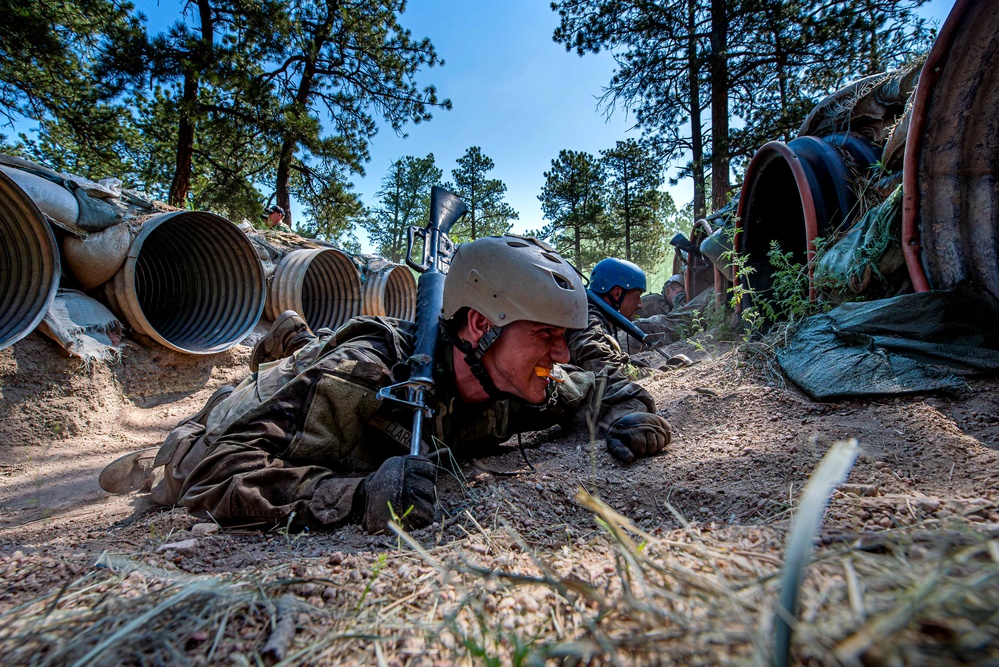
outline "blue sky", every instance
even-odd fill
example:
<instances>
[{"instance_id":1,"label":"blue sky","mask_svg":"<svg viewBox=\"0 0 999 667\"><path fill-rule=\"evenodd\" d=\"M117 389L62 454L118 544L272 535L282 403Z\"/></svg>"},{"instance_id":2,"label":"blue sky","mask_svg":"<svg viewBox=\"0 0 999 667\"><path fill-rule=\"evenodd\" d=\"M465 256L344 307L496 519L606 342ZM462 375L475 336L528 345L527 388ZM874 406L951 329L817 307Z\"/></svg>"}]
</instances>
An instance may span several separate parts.
<instances>
[{"instance_id":1,"label":"blue sky","mask_svg":"<svg viewBox=\"0 0 999 667\"><path fill-rule=\"evenodd\" d=\"M491 175L508 185L507 200L520 214L515 230L541 227L541 209L537 197L544 183L543 174L563 148L596 154L626 137L631 118L617 112L609 121L596 110L597 98L613 74L613 61L608 54L579 58L551 40L558 20L545 0L507 0L486 2L473 0L412 0L402 21L416 35L429 35L446 66L424 71L420 80L437 85L439 95L451 98L453 110L437 112L430 123L406 126L407 138L397 137L390 129L381 131L371 146L371 158L365 178L354 181L366 204L371 202L391 162L406 154L422 156L432 152L447 181L458 160L470 146L477 146L496 163Z\"/></svg>"}]
</instances>

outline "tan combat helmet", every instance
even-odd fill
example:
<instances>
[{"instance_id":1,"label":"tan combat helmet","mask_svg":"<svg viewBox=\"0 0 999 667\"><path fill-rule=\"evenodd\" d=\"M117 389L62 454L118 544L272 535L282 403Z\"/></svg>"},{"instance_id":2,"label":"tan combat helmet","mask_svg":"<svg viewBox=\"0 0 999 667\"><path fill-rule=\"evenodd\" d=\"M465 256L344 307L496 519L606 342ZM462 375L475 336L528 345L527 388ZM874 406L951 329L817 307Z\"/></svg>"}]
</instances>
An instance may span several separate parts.
<instances>
[{"instance_id":1,"label":"tan combat helmet","mask_svg":"<svg viewBox=\"0 0 999 667\"><path fill-rule=\"evenodd\" d=\"M445 280L443 303L443 317L450 320L462 307L470 307L480 312L498 328L522 319L554 326L575 329L584 328L587 322L587 300L584 286L579 275L554 249L537 239L513 235L481 238L458 246Z\"/></svg>"}]
</instances>

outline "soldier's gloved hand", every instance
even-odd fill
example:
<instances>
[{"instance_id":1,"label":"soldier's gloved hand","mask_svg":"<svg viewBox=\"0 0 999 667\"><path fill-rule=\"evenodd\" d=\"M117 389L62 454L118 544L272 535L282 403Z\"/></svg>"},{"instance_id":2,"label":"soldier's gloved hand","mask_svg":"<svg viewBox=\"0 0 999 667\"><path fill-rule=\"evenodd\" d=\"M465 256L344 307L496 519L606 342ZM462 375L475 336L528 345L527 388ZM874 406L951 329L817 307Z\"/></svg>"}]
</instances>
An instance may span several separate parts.
<instances>
[{"instance_id":1,"label":"soldier's gloved hand","mask_svg":"<svg viewBox=\"0 0 999 667\"><path fill-rule=\"evenodd\" d=\"M669 423L662 417L656 414L643 412L636 412L620 418L611 425L606 439L608 451L616 458L627 464L638 458L642 458L654 455L664 450L671 440L671 429Z\"/></svg>"},{"instance_id":2,"label":"soldier's gloved hand","mask_svg":"<svg viewBox=\"0 0 999 667\"><path fill-rule=\"evenodd\" d=\"M365 478L363 484L364 502L363 529L372 534L385 531L393 513L400 518L405 514L402 524L407 529L421 528L432 523L435 515L435 484L438 468L425 457L398 456L387 459L376 471Z\"/></svg>"}]
</instances>

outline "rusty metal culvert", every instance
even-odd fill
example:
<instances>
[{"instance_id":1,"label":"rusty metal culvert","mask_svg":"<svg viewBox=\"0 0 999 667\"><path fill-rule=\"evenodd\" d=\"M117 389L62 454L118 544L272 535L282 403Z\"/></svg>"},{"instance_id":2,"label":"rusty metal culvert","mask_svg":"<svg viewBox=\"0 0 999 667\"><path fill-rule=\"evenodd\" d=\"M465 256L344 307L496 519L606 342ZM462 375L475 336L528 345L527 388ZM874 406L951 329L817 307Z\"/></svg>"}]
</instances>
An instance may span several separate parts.
<instances>
[{"instance_id":1,"label":"rusty metal culvert","mask_svg":"<svg viewBox=\"0 0 999 667\"><path fill-rule=\"evenodd\" d=\"M770 142L759 149L747 169L737 211L735 244L753 271L740 277L755 293L766 294L772 286L773 271L767 256L774 241L784 253L792 252L794 262L809 265L810 295L815 297L811 276L816 237L828 238L832 232L853 221L857 214L854 167L863 172L878 161L880 150L866 138L851 133L823 137L801 136L788 143Z\"/></svg>"},{"instance_id":2,"label":"rusty metal culvert","mask_svg":"<svg viewBox=\"0 0 999 667\"><path fill-rule=\"evenodd\" d=\"M0 349L10 346L30 333L44 317L56 295L61 275L58 247L51 228L36 205L12 179L0 171Z\"/></svg>"},{"instance_id":3,"label":"rusty metal culvert","mask_svg":"<svg viewBox=\"0 0 999 667\"><path fill-rule=\"evenodd\" d=\"M916 291L948 288L967 283L978 285L999 298L999 2L958 0L942 27L923 68L914 97L904 156L902 240L909 274Z\"/></svg>"},{"instance_id":4,"label":"rusty metal culvert","mask_svg":"<svg viewBox=\"0 0 999 667\"><path fill-rule=\"evenodd\" d=\"M412 272L408 267L401 265L386 265L379 268L375 268L364 271L362 278L363 292L362 315L384 316L413 321L415 320L417 284Z\"/></svg>"},{"instance_id":5,"label":"rusty metal culvert","mask_svg":"<svg viewBox=\"0 0 999 667\"><path fill-rule=\"evenodd\" d=\"M325 327L334 329L361 313L361 283L360 274L354 263L346 254L335 249L300 249L289 252L277 266L268 292L267 303L267 316L273 321L284 310L294 310L302 316L312 331Z\"/></svg>"},{"instance_id":6,"label":"rusty metal culvert","mask_svg":"<svg viewBox=\"0 0 999 667\"><path fill-rule=\"evenodd\" d=\"M156 215L146 219L129 248L126 261L111 280L104 284L104 294L109 306L135 330L176 351L192 354L216 354L236 345L252 331L263 312L265 289L262 265L246 235L227 219L211 213L182 211Z\"/></svg>"}]
</instances>

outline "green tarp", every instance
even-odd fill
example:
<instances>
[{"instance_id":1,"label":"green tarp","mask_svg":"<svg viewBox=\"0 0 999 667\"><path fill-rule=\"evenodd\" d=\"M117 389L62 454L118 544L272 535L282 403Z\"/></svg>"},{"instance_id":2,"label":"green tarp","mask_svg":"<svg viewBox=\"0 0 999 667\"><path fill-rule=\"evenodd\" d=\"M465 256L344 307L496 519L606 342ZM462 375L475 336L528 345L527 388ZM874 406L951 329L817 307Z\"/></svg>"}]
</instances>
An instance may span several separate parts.
<instances>
[{"instance_id":1,"label":"green tarp","mask_svg":"<svg viewBox=\"0 0 999 667\"><path fill-rule=\"evenodd\" d=\"M827 313L808 318L791 334L788 344L777 352L778 362L788 377L814 399L871 395L894 395L964 387L966 376L999 370L999 304L989 295L966 288L905 295L876 301L844 304Z\"/></svg>"}]
</instances>

